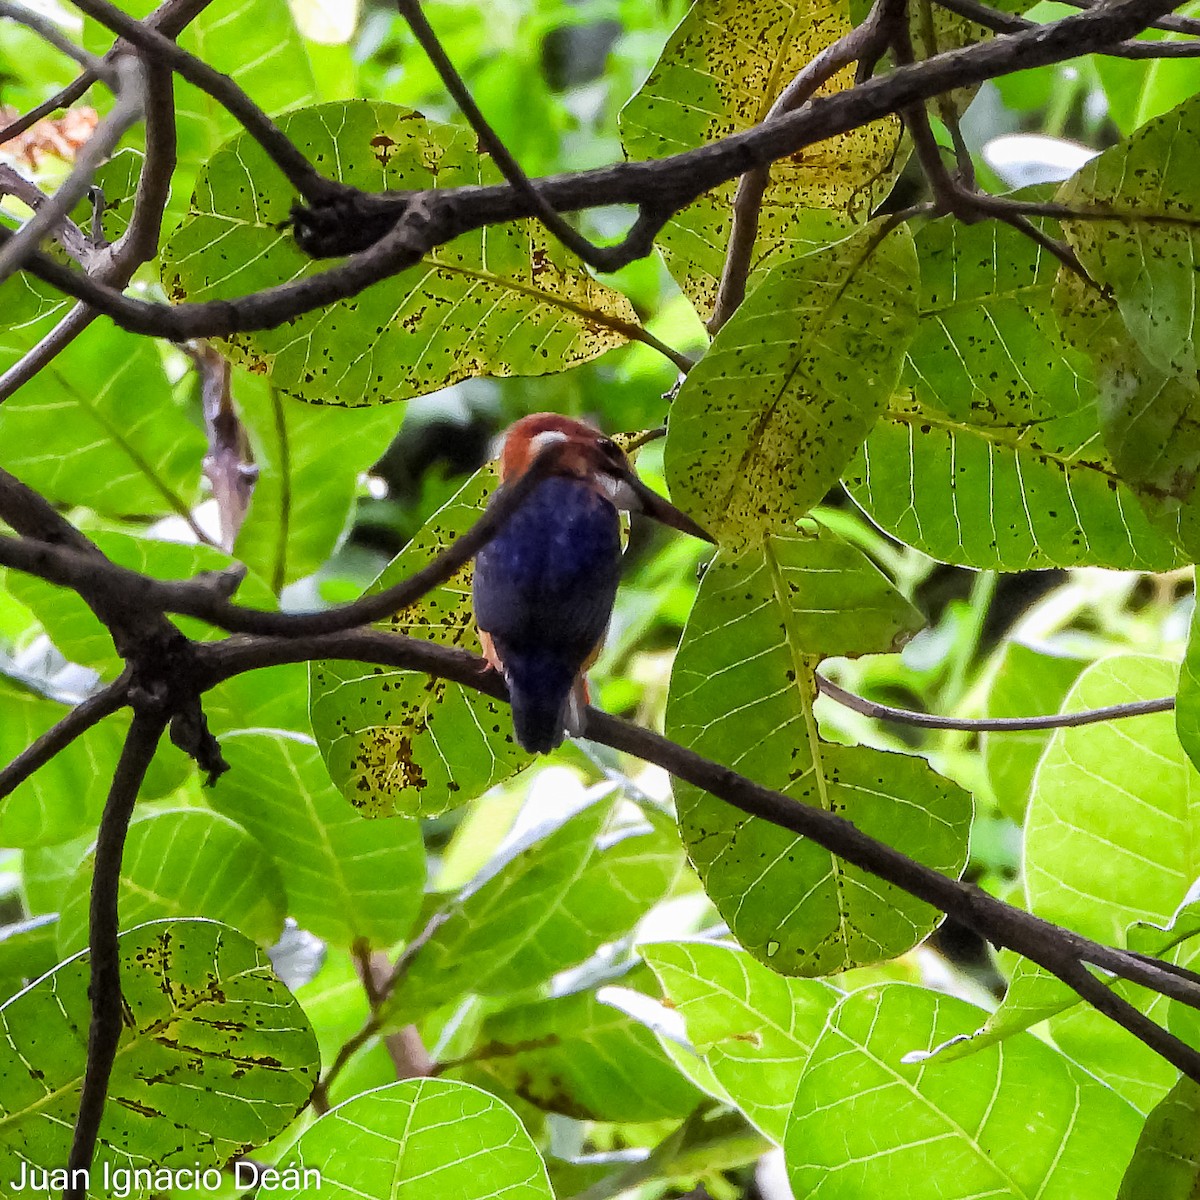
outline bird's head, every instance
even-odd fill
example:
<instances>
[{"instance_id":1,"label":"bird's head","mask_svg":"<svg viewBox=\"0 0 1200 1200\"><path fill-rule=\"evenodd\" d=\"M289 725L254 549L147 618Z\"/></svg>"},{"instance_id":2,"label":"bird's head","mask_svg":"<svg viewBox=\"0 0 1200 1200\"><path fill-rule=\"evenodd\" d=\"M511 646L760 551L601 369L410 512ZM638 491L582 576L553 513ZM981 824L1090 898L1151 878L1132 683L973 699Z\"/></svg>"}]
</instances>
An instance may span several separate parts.
<instances>
[{"instance_id":1,"label":"bird's head","mask_svg":"<svg viewBox=\"0 0 1200 1200\"><path fill-rule=\"evenodd\" d=\"M709 542L715 540L693 520L652 490L637 477L624 451L612 440L585 423L553 413L538 413L522 418L510 428L505 438L500 458L501 482L510 482L525 473L542 452L554 448L553 474L578 477L607 497L618 509L643 513L662 523Z\"/></svg>"}]
</instances>

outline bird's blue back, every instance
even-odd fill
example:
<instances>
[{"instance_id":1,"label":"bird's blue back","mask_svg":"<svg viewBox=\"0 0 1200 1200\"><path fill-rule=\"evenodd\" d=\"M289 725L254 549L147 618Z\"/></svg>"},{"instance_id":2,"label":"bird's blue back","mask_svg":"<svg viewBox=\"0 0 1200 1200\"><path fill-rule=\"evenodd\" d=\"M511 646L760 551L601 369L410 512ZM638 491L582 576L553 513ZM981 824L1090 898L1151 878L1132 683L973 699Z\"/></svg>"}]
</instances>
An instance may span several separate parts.
<instances>
[{"instance_id":1,"label":"bird's blue back","mask_svg":"<svg viewBox=\"0 0 1200 1200\"><path fill-rule=\"evenodd\" d=\"M619 517L613 504L582 480L553 475L537 485L497 535L477 556L474 577L474 607L479 628L491 635L510 685L519 740L530 749L561 741L562 716L571 687L583 665L604 636L616 594L621 560Z\"/></svg>"}]
</instances>

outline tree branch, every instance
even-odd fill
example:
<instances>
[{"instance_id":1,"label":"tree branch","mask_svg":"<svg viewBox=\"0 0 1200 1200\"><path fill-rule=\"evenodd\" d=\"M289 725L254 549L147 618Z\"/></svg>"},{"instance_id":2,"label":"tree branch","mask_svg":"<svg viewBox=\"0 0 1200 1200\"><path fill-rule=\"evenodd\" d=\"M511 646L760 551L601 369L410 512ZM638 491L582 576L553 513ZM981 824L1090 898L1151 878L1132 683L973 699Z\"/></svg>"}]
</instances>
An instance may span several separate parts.
<instances>
[{"instance_id":1,"label":"tree branch","mask_svg":"<svg viewBox=\"0 0 1200 1200\"><path fill-rule=\"evenodd\" d=\"M259 144L302 196L314 202L341 191L341 186L323 178L279 128L230 77L217 71L179 46L162 32L127 15L107 0L72 0L75 6L143 52L148 62L165 65L214 98L233 115Z\"/></svg>"},{"instance_id":2,"label":"tree branch","mask_svg":"<svg viewBox=\"0 0 1200 1200\"><path fill-rule=\"evenodd\" d=\"M991 30L1002 33L1013 33L1037 27L1038 22L992 8L976 0L933 0L944 9ZM1106 56L1133 60L1189 58L1200 56L1200 44L1167 40L1143 41L1130 39L1121 41L1105 48L1098 48L1093 52ZM1094 7L1079 0L1063 0L1080 8ZM1169 17L1153 23L1153 28L1168 28L1164 23ZM1196 32L1190 29L1185 32Z\"/></svg>"},{"instance_id":3,"label":"tree branch","mask_svg":"<svg viewBox=\"0 0 1200 1200\"><path fill-rule=\"evenodd\" d=\"M99 165L110 153L126 130L142 117L144 109L145 91L142 65L136 57L124 56L117 60L117 102L79 152L69 175L53 194L16 233L7 237L0 249L0 283L22 267L26 258L44 237L67 217L76 204L86 195Z\"/></svg>"},{"instance_id":4,"label":"tree branch","mask_svg":"<svg viewBox=\"0 0 1200 1200\"><path fill-rule=\"evenodd\" d=\"M107 1096L108 1084L119 1043L123 1021L118 935L119 929L118 897L122 857L127 830L145 774L167 723L164 716L135 704L134 716L118 762L99 829L96 846L89 921L89 948L91 1017L86 1068L68 1166L68 1179L75 1180L75 1172L90 1170ZM63 1192L64 1200L86 1200L88 1187L71 1184Z\"/></svg>"},{"instance_id":5,"label":"tree branch","mask_svg":"<svg viewBox=\"0 0 1200 1200\"><path fill-rule=\"evenodd\" d=\"M841 69L859 60L877 61L890 43L896 18L905 19L905 0L877 0L863 23L826 48L797 74L771 105L763 123L769 122L806 104L820 87ZM763 165L745 174L739 182L734 199L730 239L712 315L706 325L713 337L744 300L763 199L770 180L770 165Z\"/></svg>"},{"instance_id":6,"label":"tree branch","mask_svg":"<svg viewBox=\"0 0 1200 1200\"><path fill-rule=\"evenodd\" d=\"M1038 716L1007 718L979 718L975 719L948 717L899 708L877 703L847 691L818 673L815 677L819 692L852 711L871 718L922 728L971 732L1008 732L1070 728L1174 710L1176 697L1170 696L1073 712Z\"/></svg>"},{"instance_id":7,"label":"tree branch","mask_svg":"<svg viewBox=\"0 0 1200 1200\"><path fill-rule=\"evenodd\" d=\"M1127 0L1004 37L940 54L831 96L815 97L800 110L700 148L660 160L626 163L534 181L545 201L560 212L613 204L647 205L657 216L677 210L718 184L946 90L977 83L1011 71L1047 65L1094 50L1140 31L1172 7L1170 0ZM339 186L317 206L296 212L296 236L303 249L317 255L352 255L346 263L318 275L240 298L174 306L154 304L127 297L41 255L34 255L28 269L50 284L97 307L127 329L180 341L276 327L299 314L347 297L417 262L425 252L469 230L536 215L510 184L496 186L437 189L413 193L366 195ZM109 12L107 0L79 0L82 4Z\"/></svg>"},{"instance_id":8,"label":"tree branch","mask_svg":"<svg viewBox=\"0 0 1200 1200\"><path fill-rule=\"evenodd\" d=\"M655 733L589 707L583 736L651 763L745 812L813 841L836 856L946 913L995 945L1018 952L1075 989L1081 963L1089 963L1194 1008L1200 1008L1200 984L1163 965L1093 941L1028 913L922 864L861 832L854 824L832 812L792 800ZM197 647L201 687L206 688L246 670L326 658L408 669L445 679L503 700L507 698L502 679L472 655L446 646L373 630L359 630L301 640L241 636ZM1200 1053L1161 1030L1147 1044L1191 1077L1200 1081ZM1109 1004L1103 1011L1142 1041L1148 1037L1143 1021L1131 1021L1122 1007Z\"/></svg>"},{"instance_id":9,"label":"tree branch","mask_svg":"<svg viewBox=\"0 0 1200 1200\"><path fill-rule=\"evenodd\" d=\"M56 24L45 17L21 5L12 3L7 0L0 0L0 18L6 18L27 27L48 43L65 55L80 64L91 77L102 81L115 91L119 88L119 79L111 64L93 55L64 35Z\"/></svg>"},{"instance_id":10,"label":"tree branch","mask_svg":"<svg viewBox=\"0 0 1200 1200\"><path fill-rule=\"evenodd\" d=\"M128 671L111 684L70 709L61 720L39 737L0 771L0 803L23 782L88 730L124 706L128 701L130 677Z\"/></svg>"},{"instance_id":11,"label":"tree branch","mask_svg":"<svg viewBox=\"0 0 1200 1200\"><path fill-rule=\"evenodd\" d=\"M47 540L16 539L0 536L0 564L76 590L100 605L123 605L125 610L171 612L198 617L229 631L295 638L346 631L386 618L418 601L435 587L449 580L486 545L538 484L552 471L560 453L557 443L544 450L517 481L498 490L480 518L422 569L391 587L345 605L314 613L289 613L240 607L227 601L231 585L238 581L225 574L184 581L161 581L114 564L76 546L66 547L49 544ZM5 514L0 494L0 516Z\"/></svg>"},{"instance_id":12,"label":"tree branch","mask_svg":"<svg viewBox=\"0 0 1200 1200\"><path fill-rule=\"evenodd\" d=\"M617 247L598 247L573 228L537 191L514 156L486 119L425 16L419 0L396 0L397 7L409 25L415 37L478 138L514 191L530 206L537 218L554 237L586 263L601 271L614 271L646 253L639 242L630 247L628 238Z\"/></svg>"}]
</instances>

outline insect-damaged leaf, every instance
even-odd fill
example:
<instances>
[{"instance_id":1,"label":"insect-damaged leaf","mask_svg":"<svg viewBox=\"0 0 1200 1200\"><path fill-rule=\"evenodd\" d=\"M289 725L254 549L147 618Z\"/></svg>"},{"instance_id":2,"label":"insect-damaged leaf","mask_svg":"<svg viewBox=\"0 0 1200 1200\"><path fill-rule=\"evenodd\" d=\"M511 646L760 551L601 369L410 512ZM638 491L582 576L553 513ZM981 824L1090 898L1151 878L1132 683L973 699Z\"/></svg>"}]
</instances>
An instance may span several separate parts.
<instances>
[{"instance_id":1,"label":"insect-damaged leaf","mask_svg":"<svg viewBox=\"0 0 1200 1200\"><path fill-rule=\"evenodd\" d=\"M315 1039L302 1010L275 975L265 954L241 934L214 921L186 920L148 923L120 936L121 974L125 1018L99 1134L94 1178L99 1178L102 1165L200 1168L217 1167L265 1143L285 1128L308 1100L319 1069ZM90 1013L87 952L69 959L0 1008L0 1149L7 1165L24 1162L38 1169L67 1162L85 1064Z\"/></svg>"},{"instance_id":2,"label":"insect-damaged leaf","mask_svg":"<svg viewBox=\"0 0 1200 1200\"><path fill-rule=\"evenodd\" d=\"M698 0L671 36L652 74L620 113L625 152L638 159L658 158L687 150L754 127L763 120L782 90L813 58L851 29L847 0L821 0L763 5L734 0ZM850 132L814 144L774 164L762 207L751 282L779 261L836 238L865 217L891 187L902 164L900 121L888 116ZM729 237L734 180L710 191L670 221L657 241L673 275L703 318L711 313ZM830 94L852 86L853 66L836 74L817 94Z\"/></svg>"},{"instance_id":3,"label":"insect-damaged leaf","mask_svg":"<svg viewBox=\"0 0 1200 1200\"><path fill-rule=\"evenodd\" d=\"M903 226L886 233L877 225L820 252L777 266L738 310L688 376L672 408L664 463L673 498L684 508L700 515L722 545L743 546L788 529L825 495L875 421L897 381L906 346L915 329L917 264L910 232Z\"/></svg>"},{"instance_id":4,"label":"insect-damaged leaf","mask_svg":"<svg viewBox=\"0 0 1200 1200\"><path fill-rule=\"evenodd\" d=\"M1087 220L1063 220L1063 227L1092 280L1111 290L1130 337L1157 370L1194 383L1198 364L1197 335L1200 324L1200 284L1195 267L1200 254L1200 178L1195 169L1194 149L1200 134L1200 100L1199 96L1143 126L1135 134L1087 163L1060 191L1057 199L1067 207L1091 214ZM1095 213L1111 214L1112 220L1096 219Z\"/></svg>"},{"instance_id":5,"label":"insect-damaged leaf","mask_svg":"<svg viewBox=\"0 0 1200 1200\"><path fill-rule=\"evenodd\" d=\"M231 355L287 393L307 400L348 405L369 404L417 396L475 375L536 375L586 361L640 333L635 313L626 297L587 275L535 222L514 222L468 233L430 252L416 266L351 298L296 319L275 330L235 335L227 341ZM172 239L163 256L163 284L174 300L202 301L239 295L315 274L331 264L310 261L284 229L293 191L249 135L235 138L208 162L198 182L190 217ZM353 100L298 110L280 119L283 130L318 168L367 191L422 189L486 183L474 136L390 104Z\"/></svg>"},{"instance_id":6,"label":"insect-damaged leaf","mask_svg":"<svg viewBox=\"0 0 1200 1200\"><path fill-rule=\"evenodd\" d=\"M333 780L363 815L435 815L472 799L522 769L533 757L516 745L507 706L473 690L417 672L335 661L314 663L311 669L310 708L313 730ZM493 466L482 467L431 519L372 585L372 590L382 589L416 572L477 520L496 479ZM470 590L472 563L385 624L390 630L481 653L472 614Z\"/></svg>"},{"instance_id":7,"label":"insect-damaged leaf","mask_svg":"<svg viewBox=\"0 0 1200 1200\"><path fill-rule=\"evenodd\" d=\"M884 414L846 471L843 482L879 527L936 558L973 567L1013 570L1090 565L1160 571L1178 564L1182 557L1166 533L1154 529L1100 443L1100 418L1091 362L1059 334L1052 309L1057 263L1026 237L996 222L965 226L951 219L925 225L915 239L921 266L921 297L916 334L909 348L899 392L889 399Z\"/></svg>"},{"instance_id":8,"label":"insect-damaged leaf","mask_svg":"<svg viewBox=\"0 0 1200 1200\"><path fill-rule=\"evenodd\" d=\"M942 872L955 876L964 866L972 808L970 797L917 758L822 742L814 715L814 668L821 655L887 651L921 619L862 553L821 530L820 537L772 537L734 557L718 556L705 575L673 669L666 721L668 736L797 800L843 815L859 828ZM821 975L893 957L925 937L939 918L933 908L835 858L815 843L741 812L693 787L676 785L680 831L705 888L741 944L768 965L784 974Z\"/></svg>"}]
</instances>

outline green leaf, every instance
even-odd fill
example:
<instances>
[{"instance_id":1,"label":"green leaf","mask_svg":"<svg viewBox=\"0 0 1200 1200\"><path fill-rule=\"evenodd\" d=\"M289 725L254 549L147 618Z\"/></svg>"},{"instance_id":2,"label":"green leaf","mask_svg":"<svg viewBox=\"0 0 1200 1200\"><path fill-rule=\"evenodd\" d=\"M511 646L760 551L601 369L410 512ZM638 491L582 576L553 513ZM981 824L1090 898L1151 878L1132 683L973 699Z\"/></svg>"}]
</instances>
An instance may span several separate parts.
<instances>
[{"instance_id":1,"label":"green leaf","mask_svg":"<svg viewBox=\"0 0 1200 1200\"><path fill-rule=\"evenodd\" d=\"M1063 228L1090 277L1112 293L1130 338L1159 371L1196 383L1197 285L1195 270L1200 232L1200 187L1188 149L1200 134L1200 98L1193 97L1086 164L1060 189L1058 201L1076 210L1098 209L1113 219L1063 220Z\"/></svg>"},{"instance_id":2,"label":"green leaf","mask_svg":"<svg viewBox=\"0 0 1200 1200\"><path fill-rule=\"evenodd\" d=\"M1158 1200L1192 1200L1200 1186L1200 1085L1183 1076L1151 1113L1138 1140L1134 1154L1123 1179L1117 1200L1140 1200L1151 1196Z\"/></svg>"},{"instance_id":3,"label":"green leaf","mask_svg":"<svg viewBox=\"0 0 1200 1200\"><path fill-rule=\"evenodd\" d=\"M276 594L288 584L315 572L323 565L347 529L357 496L359 476L379 460L399 429L404 410L398 406L352 411L304 404L273 389L261 378L239 370L234 377L234 393L259 472L248 512L233 549L237 558L270 584Z\"/></svg>"},{"instance_id":4,"label":"green leaf","mask_svg":"<svg viewBox=\"0 0 1200 1200\"><path fill-rule=\"evenodd\" d=\"M205 438L176 401L154 341L126 333L104 320L94 323L0 407L0 465L55 503L85 506L110 516L188 514L199 495ZM9 343L0 347L0 359L14 360L48 331L48 323L33 317L47 302L28 290L14 313L5 306L5 324L17 331ZM5 293L16 288L16 279L5 286Z\"/></svg>"},{"instance_id":5,"label":"green leaf","mask_svg":"<svg viewBox=\"0 0 1200 1200\"><path fill-rule=\"evenodd\" d=\"M357 295L269 331L235 335L226 341L230 354L281 391L308 400L354 407L419 396L475 375L534 375L584 362L642 333L629 300L585 273L534 221L476 230L430 252L416 266ZM190 217L172 239L163 255L163 284L173 301L203 301L240 295L315 274L329 265L311 261L280 228L289 218L292 190L253 139L243 134L210 158L198 183ZM474 135L387 103L351 100L301 109L280 119L281 128L318 169L370 192L486 183Z\"/></svg>"},{"instance_id":6,"label":"green leaf","mask_svg":"<svg viewBox=\"0 0 1200 1200\"><path fill-rule=\"evenodd\" d=\"M698 0L672 35L649 78L619 114L623 143L629 157L652 160L691 149L760 124L785 86L824 49L851 29L846 0L820 0L804 7L748 5L736 0ZM764 196L751 282L769 267L814 243L826 243L857 220L862 221L889 191L903 163L900 122L891 116L814 145L772 166L770 184ZM709 192L670 222L657 241L673 275L703 318L711 313L724 259L736 182L732 181ZM848 88L854 82L852 66L837 74L817 92L828 95Z\"/></svg>"},{"instance_id":7,"label":"green leaf","mask_svg":"<svg viewBox=\"0 0 1200 1200\"><path fill-rule=\"evenodd\" d=\"M1103 436L1118 476L1131 487L1152 523L1182 544L1194 558L1200 551L1200 511L1195 496L1196 473L1200 466L1200 429L1192 415L1198 392L1195 378L1162 368L1147 357L1144 347L1131 335L1111 294L1088 289L1073 273L1062 272L1054 295L1061 325L1075 344L1091 356L1099 393L1098 408Z\"/></svg>"},{"instance_id":8,"label":"green leaf","mask_svg":"<svg viewBox=\"0 0 1200 1200\"><path fill-rule=\"evenodd\" d=\"M231 768L207 796L213 807L244 826L273 858L286 887L288 912L305 928L330 943L347 948L359 938L374 946L388 946L407 936L422 902L426 874L424 849L418 823L398 816L367 822L354 812L332 784L315 745L299 735L273 731L233 734L222 739L222 751Z\"/></svg>"},{"instance_id":9,"label":"green leaf","mask_svg":"<svg viewBox=\"0 0 1200 1200\"><path fill-rule=\"evenodd\" d=\"M942 560L981 568L1015 570L1056 566L1093 565L1162 570L1180 561L1167 537L1152 530L1109 459L1098 448L1100 426L1090 361L1058 333L1053 312L1057 262L1021 233L993 221L969 226L950 218L925 225L916 236L923 289L917 331L909 350L900 391L846 474L845 483L854 498L884 530Z\"/></svg>"},{"instance_id":10,"label":"green leaf","mask_svg":"<svg viewBox=\"0 0 1200 1200\"><path fill-rule=\"evenodd\" d=\"M213 733L262 729L295 731L311 737L311 729L308 714L308 667L298 663L247 672L227 680L205 695L204 709Z\"/></svg>"},{"instance_id":11,"label":"green leaf","mask_svg":"<svg viewBox=\"0 0 1200 1200\"><path fill-rule=\"evenodd\" d=\"M937 1060L906 1064L905 1055L974 1028L981 1011L960 1000L909 985L892 984L853 992L836 1007L814 1050L797 1093L784 1143L795 1200L820 1195L822 1200L850 1200L892 1193L897 1179L919 1180L920 1194L952 1200L991 1195L1026 1200L1075 1200L1079 1197L1114 1195L1140 1129L1139 1115L1098 1081L1031 1035L1022 1034L953 1065Z\"/></svg>"},{"instance_id":12,"label":"green leaf","mask_svg":"<svg viewBox=\"0 0 1200 1200\"><path fill-rule=\"evenodd\" d=\"M1084 665L1079 659L1044 654L1011 640L1002 647L987 695L986 712L989 717L1011 718L1056 713ZM993 793L1001 811L1017 824L1023 823L1035 771L1040 757L1051 737L1051 730L1012 730L981 735L981 747Z\"/></svg>"},{"instance_id":13,"label":"green leaf","mask_svg":"<svg viewBox=\"0 0 1200 1200\"><path fill-rule=\"evenodd\" d=\"M931 1052L949 1062L972 1054L1042 1022L1047 1022L1056 1047L1099 1078L1141 1112L1148 1113L1170 1089L1179 1072L1137 1038L1081 1000L1076 992L1045 970L1025 959L1018 959L1000 1005L973 1035L951 1039ZM1197 944L1184 944L1199 928L1195 904L1183 906L1166 928L1146 923L1134 923L1121 943L1132 950L1194 969ZM1188 1040L1196 1038L1196 1030L1175 1030L1170 1018L1192 1012L1157 994L1121 981L1112 981L1113 990L1159 1024L1172 1024L1172 1031Z\"/></svg>"},{"instance_id":14,"label":"green leaf","mask_svg":"<svg viewBox=\"0 0 1200 1200\"><path fill-rule=\"evenodd\" d=\"M220 815L196 808L159 811L137 818L130 825L122 860L119 902L123 930L160 918L203 917L228 925L265 948L279 939L287 906L282 881L272 860L241 826ZM63 893L58 938L60 954L69 955L87 945L89 901L95 855L89 853Z\"/></svg>"},{"instance_id":15,"label":"green leaf","mask_svg":"<svg viewBox=\"0 0 1200 1200\"><path fill-rule=\"evenodd\" d=\"M697 1105L698 1092L663 1054L654 1035L644 1025L598 999L594 992L579 992L505 1010L484 1020L480 1035L481 1043L475 1064L486 1076L538 1108L584 1120L638 1123L683 1118Z\"/></svg>"},{"instance_id":16,"label":"green leaf","mask_svg":"<svg viewBox=\"0 0 1200 1200\"><path fill-rule=\"evenodd\" d=\"M124 667L106 627L77 593L16 572L5 572L3 585L35 614L57 648L72 661L94 668L105 678L115 678ZM230 556L215 547L154 540L113 531L102 531L89 535L103 554L118 565L164 580L187 580L204 571L221 571L234 565ZM238 590L238 600L248 606L272 608L277 604L274 596L258 577L248 576ZM179 628L190 637L210 639L219 635L214 628L191 618L176 618Z\"/></svg>"},{"instance_id":17,"label":"green leaf","mask_svg":"<svg viewBox=\"0 0 1200 1200\"><path fill-rule=\"evenodd\" d=\"M540 828L504 849L453 902L441 923L417 955L386 1008L392 1025L409 1023L466 993L503 994L542 981L559 968L561 953L542 933L560 933L565 923L560 909L584 875L595 854L597 840L613 813L614 801L600 799L548 830Z\"/></svg>"},{"instance_id":18,"label":"green leaf","mask_svg":"<svg viewBox=\"0 0 1200 1200\"><path fill-rule=\"evenodd\" d=\"M722 544L741 545L788 529L827 493L874 422L897 381L904 348L916 327L915 259L907 226L887 232L873 226L829 249L776 267L718 334L708 352L690 372L673 405L664 463L673 498L685 509L704 516L706 526Z\"/></svg>"},{"instance_id":19,"label":"green leaf","mask_svg":"<svg viewBox=\"0 0 1200 1200\"><path fill-rule=\"evenodd\" d=\"M29 847L65 842L97 826L120 747L120 722L109 719L79 737L0 802L0 846ZM49 699L5 677L0 677L0 763L6 765L66 715L70 707Z\"/></svg>"},{"instance_id":20,"label":"green leaf","mask_svg":"<svg viewBox=\"0 0 1200 1200\"><path fill-rule=\"evenodd\" d=\"M283 1165L300 1170L313 1168L319 1171L321 1200L422 1200L431 1196L443 1200L554 1200L543 1161L515 1114L498 1099L470 1085L445 1080L423 1079L402 1081L353 1098L329 1112L303 1133ZM312 1194L309 1190L285 1187L274 1194L285 1200Z\"/></svg>"},{"instance_id":21,"label":"green leaf","mask_svg":"<svg viewBox=\"0 0 1200 1200\"><path fill-rule=\"evenodd\" d=\"M735 558L718 557L706 572L673 669L666 719L667 736L798 801L839 813L865 832L946 873L956 876L964 864L972 806L969 796L918 759L863 748L827 744L820 739L812 707L815 694L813 672L820 655L887 651L921 619L862 553L821 530L819 537L774 537ZM676 785L676 801L683 840L709 894L741 945L781 974L819 975L893 957L920 941L939 920L936 911L830 855L816 844L738 810L690 786Z\"/></svg>"},{"instance_id":22,"label":"green leaf","mask_svg":"<svg viewBox=\"0 0 1200 1200\"><path fill-rule=\"evenodd\" d=\"M586 960L601 947L629 933L647 911L670 893L684 863L675 824L659 813L627 804L619 805L601 832L583 869L556 906L547 905L548 913L536 936L510 955L487 980L487 994L514 992Z\"/></svg>"},{"instance_id":23,"label":"green leaf","mask_svg":"<svg viewBox=\"0 0 1200 1200\"><path fill-rule=\"evenodd\" d=\"M94 1170L98 1179L104 1166L217 1167L261 1145L283 1130L307 1102L318 1072L314 1038L302 1011L274 974L264 952L237 932L210 920L152 922L120 936L124 1024L110 1082ZM85 1063L90 1008L87 993L89 966L86 951L72 958L0 1008L0 1144L10 1162L39 1168L67 1162Z\"/></svg>"},{"instance_id":24,"label":"green leaf","mask_svg":"<svg viewBox=\"0 0 1200 1200\"><path fill-rule=\"evenodd\" d=\"M1138 920L1166 925L1200 871L1200 838L1192 837L1199 821L1200 778L1180 745L1170 713L1054 731L1034 781L1025 830L1026 893L1032 912L1106 943L1122 944L1127 927ZM1085 669L1066 698L1066 712L1168 695L1175 689L1176 667L1169 661L1139 654L1105 658Z\"/></svg>"},{"instance_id":25,"label":"green leaf","mask_svg":"<svg viewBox=\"0 0 1200 1200\"><path fill-rule=\"evenodd\" d=\"M1106 458L1083 442L1073 447L1044 447L1022 429L960 422L919 404L909 393L895 397L842 478L852 497L878 526L896 538L940 560L981 569L1012 571L1090 565L1149 571L1166 571L1187 561L1167 535L1155 528Z\"/></svg>"},{"instance_id":26,"label":"green leaf","mask_svg":"<svg viewBox=\"0 0 1200 1200\"><path fill-rule=\"evenodd\" d=\"M902 381L922 406L935 409L958 422L1001 428L1025 428L1043 444L1066 445L1095 433L1094 390L1086 358L1066 342L1056 326L1051 303L1059 262L1019 230L995 221L968 225L949 217L923 225L915 237L921 277L921 296L916 334L909 348Z\"/></svg>"},{"instance_id":27,"label":"green leaf","mask_svg":"<svg viewBox=\"0 0 1200 1200\"><path fill-rule=\"evenodd\" d=\"M690 1040L728 1096L756 1127L779 1144L796 1090L813 1046L841 992L823 981L789 979L769 971L744 952L714 943L696 941L643 945L638 950L658 978L671 1005L682 1014Z\"/></svg>"},{"instance_id":28,"label":"green leaf","mask_svg":"<svg viewBox=\"0 0 1200 1200\"><path fill-rule=\"evenodd\" d=\"M1200 765L1200 631L1200 613L1194 608L1192 618L1187 649L1181 668L1175 714L1176 730L1179 740L1193 765Z\"/></svg>"},{"instance_id":29,"label":"green leaf","mask_svg":"<svg viewBox=\"0 0 1200 1200\"><path fill-rule=\"evenodd\" d=\"M313 729L330 774L347 799L367 816L400 814L433 816L473 799L520 771L533 757L516 745L506 706L475 691L418 672L339 662L318 662L311 667L310 710ZM429 520L372 585L371 591L381 590L419 570L480 517L496 476L489 464L481 469ZM481 649L471 613L471 563L388 622L389 630L480 653Z\"/></svg>"}]
</instances>

